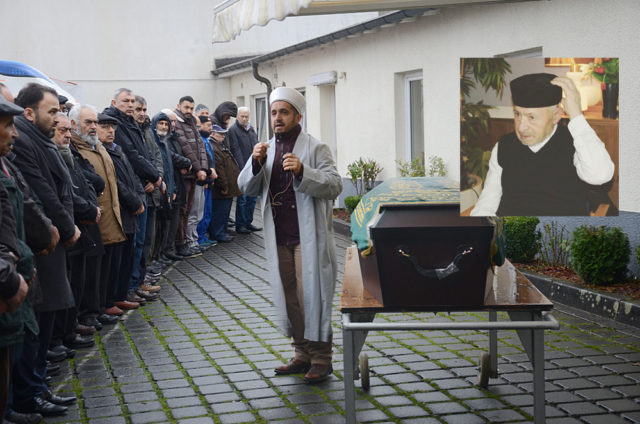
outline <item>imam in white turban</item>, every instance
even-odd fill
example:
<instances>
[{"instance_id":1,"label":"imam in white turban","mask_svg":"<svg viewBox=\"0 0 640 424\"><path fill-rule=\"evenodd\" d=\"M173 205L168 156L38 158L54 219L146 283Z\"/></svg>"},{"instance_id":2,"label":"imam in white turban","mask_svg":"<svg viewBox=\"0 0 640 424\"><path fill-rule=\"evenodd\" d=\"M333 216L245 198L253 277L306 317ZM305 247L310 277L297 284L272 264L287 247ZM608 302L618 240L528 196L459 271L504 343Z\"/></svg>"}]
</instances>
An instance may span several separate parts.
<instances>
[{"instance_id":1,"label":"imam in white turban","mask_svg":"<svg viewBox=\"0 0 640 424\"><path fill-rule=\"evenodd\" d=\"M304 97L301 93L296 90L292 88L286 87L278 87L271 92L269 100L269 105L273 104L276 101L285 101L292 105L298 112L299 114L303 114L305 109L306 102Z\"/></svg>"}]
</instances>

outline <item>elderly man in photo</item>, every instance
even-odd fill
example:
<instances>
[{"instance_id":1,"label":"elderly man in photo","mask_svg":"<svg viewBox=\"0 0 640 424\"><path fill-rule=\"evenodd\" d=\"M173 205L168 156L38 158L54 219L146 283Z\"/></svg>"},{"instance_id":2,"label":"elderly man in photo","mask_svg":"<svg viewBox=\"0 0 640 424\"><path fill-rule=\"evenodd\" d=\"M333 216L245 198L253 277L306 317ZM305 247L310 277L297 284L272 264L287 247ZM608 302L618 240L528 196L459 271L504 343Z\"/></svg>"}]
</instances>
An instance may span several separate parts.
<instances>
[{"instance_id":1,"label":"elderly man in photo","mask_svg":"<svg viewBox=\"0 0 640 424\"><path fill-rule=\"evenodd\" d=\"M257 143L253 148L252 160L247 162L238 178L240 189L248 196L261 196L266 252L274 301L276 309L275 321L287 336L293 336L294 357L286 364L276 368L275 373L279 375L306 373L304 379L310 383L322 382L332 373L332 341L331 316L337 268L332 225L333 201L342 190L342 180L337 171L330 147L302 131L300 123L305 107L305 98L297 91L287 87L279 87L272 92L269 99L271 123L275 136L268 142Z\"/></svg>"},{"instance_id":2,"label":"elderly man in photo","mask_svg":"<svg viewBox=\"0 0 640 424\"><path fill-rule=\"evenodd\" d=\"M603 143L587 122L581 111L580 94L570 79L545 73L524 75L510 82L512 96L515 131L502 137L492 150L487 177L481 196L471 212L471 216L517 216L521 215L542 216L568 216L587 215L594 206L588 204L587 193L588 185L601 185L611 181L614 171L614 165ZM569 118L568 127L559 123L563 114L560 102Z\"/></svg>"}]
</instances>

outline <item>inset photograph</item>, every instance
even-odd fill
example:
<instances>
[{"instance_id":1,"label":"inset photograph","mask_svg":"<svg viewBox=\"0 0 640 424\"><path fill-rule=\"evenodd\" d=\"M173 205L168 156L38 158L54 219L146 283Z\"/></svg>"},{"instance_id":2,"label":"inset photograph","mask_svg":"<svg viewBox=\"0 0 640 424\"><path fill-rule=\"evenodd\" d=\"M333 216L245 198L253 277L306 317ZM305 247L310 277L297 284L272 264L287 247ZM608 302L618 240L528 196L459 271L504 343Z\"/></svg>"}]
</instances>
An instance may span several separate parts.
<instances>
[{"instance_id":1,"label":"inset photograph","mask_svg":"<svg viewBox=\"0 0 640 424\"><path fill-rule=\"evenodd\" d=\"M565 57L561 58L461 58L460 150L461 154L461 216L617 216L619 203L618 118L618 92L619 59L606 57Z\"/></svg>"}]
</instances>

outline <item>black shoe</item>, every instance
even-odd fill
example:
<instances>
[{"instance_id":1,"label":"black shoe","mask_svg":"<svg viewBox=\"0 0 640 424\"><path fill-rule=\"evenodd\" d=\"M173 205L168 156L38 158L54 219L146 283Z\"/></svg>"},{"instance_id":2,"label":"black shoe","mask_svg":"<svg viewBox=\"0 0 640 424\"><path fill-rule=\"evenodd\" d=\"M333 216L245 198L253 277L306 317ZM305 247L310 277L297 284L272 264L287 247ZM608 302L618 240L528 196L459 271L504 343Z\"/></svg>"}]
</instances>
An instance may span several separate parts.
<instances>
[{"instance_id":1,"label":"black shoe","mask_svg":"<svg viewBox=\"0 0 640 424\"><path fill-rule=\"evenodd\" d=\"M53 363L62 361L68 358L67 357L66 351L57 351L53 349L49 350L48 349L46 356L46 360L51 362Z\"/></svg>"},{"instance_id":2,"label":"black shoe","mask_svg":"<svg viewBox=\"0 0 640 424\"><path fill-rule=\"evenodd\" d=\"M192 249L185 245L180 247L177 251L177 253L185 258L194 258L203 254L202 253L198 248L198 250Z\"/></svg>"},{"instance_id":3,"label":"black shoe","mask_svg":"<svg viewBox=\"0 0 640 424\"><path fill-rule=\"evenodd\" d=\"M39 396L34 396L31 400L24 404L20 405L15 405L14 409L20 412L25 413L38 413L45 417L48 416L64 415L68 409L66 406L56 405L50 402Z\"/></svg>"},{"instance_id":4,"label":"black shoe","mask_svg":"<svg viewBox=\"0 0 640 424\"><path fill-rule=\"evenodd\" d=\"M72 404L76 402L76 397L74 396L65 397L57 395L53 393L49 390L42 392L41 396L43 399L53 404L58 405L67 406Z\"/></svg>"},{"instance_id":5,"label":"black shoe","mask_svg":"<svg viewBox=\"0 0 640 424\"><path fill-rule=\"evenodd\" d=\"M61 370L60 366L56 364L53 364L47 363L46 368L46 375L51 377L59 375Z\"/></svg>"},{"instance_id":6,"label":"black shoe","mask_svg":"<svg viewBox=\"0 0 640 424\"><path fill-rule=\"evenodd\" d=\"M67 359L72 358L75 356L75 350L68 348L62 344L51 348L50 351L56 354L63 353L65 354ZM54 362L56 361L52 361L50 362Z\"/></svg>"},{"instance_id":7,"label":"black shoe","mask_svg":"<svg viewBox=\"0 0 640 424\"><path fill-rule=\"evenodd\" d=\"M226 235L218 240L218 242L227 243L233 241L234 237L229 235Z\"/></svg>"},{"instance_id":8,"label":"black shoe","mask_svg":"<svg viewBox=\"0 0 640 424\"><path fill-rule=\"evenodd\" d=\"M108 314L104 313L97 317L97 321L98 321L103 325L112 325L117 323L118 321L118 316Z\"/></svg>"},{"instance_id":9,"label":"black shoe","mask_svg":"<svg viewBox=\"0 0 640 424\"><path fill-rule=\"evenodd\" d=\"M262 229L261 227L257 227L251 224L250 224L246 226L246 228L253 232L257 231L261 231Z\"/></svg>"},{"instance_id":10,"label":"black shoe","mask_svg":"<svg viewBox=\"0 0 640 424\"><path fill-rule=\"evenodd\" d=\"M36 424L40 423L42 419L42 415L38 413L20 413L15 411L11 411L6 414L5 419L2 423L19 424Z\"/></svg>"},{"instance_id":11,"label":"black shoe","mask_svg":"<svg viewBox=\"0 0 640 424\"><path fill-rule=\"evenodd\" d=\"M87 326L91 326L95 327L98 331L102 329L102 323L94 316L89 316L78 320L79 323Z\"/></svg>"},{"instance_id":12,"label":"black shoe","mask_svg":"<svg viewBox=\"0 0 640 424\"><path fill-rule=\"evenodd\" d=\"M153 293L139 289L138 288L135 292L138 296L146 300L147 301L152 301L158 299L159 295L158 293Z\"/></svg>"},{"instance_id":13,"label":"black shoe","mask_svg":"<svg viewBox=\"0 0 640 424\"><path fill-rule=\"evenodd\" d=\"M94 346L95 342L93 338L86 337L86 338L76 334L76 338L64 339L64 345L70 348L75 349L86 348Z\"/></svg>"},{"instance_id":14,"label":"black shoe","mask_svg":"<svg viewBox=\"0 0 640 424\"><path fill-rule=\"evenodd\" d=\"M172 252L165 252L164 255L167 259L174 261L179 261L183 259L183 257L182 256Z\"/></svg>"},{"instance_id":15,"label":"black shoe","mask_svg":"<svg viewBox=\"0 0 640 424\"><path fill-rule=\"evenodd\" d=\"M163 265L157 262L153 262L150 267L147 268L146 275L148 275L152 277L158 277L160 276L163 269Z\"/></svg>"},{"instance_id":16,"label":"black shoe","mask_svg":"<svg viewBox=\"0 0 640 424\"><path fill-rule=\"evenodd\" d=\"M235 231L239 234L250 234L253 232L250 230L246 227L237 227Z\"/></svg>"}]
</instances>

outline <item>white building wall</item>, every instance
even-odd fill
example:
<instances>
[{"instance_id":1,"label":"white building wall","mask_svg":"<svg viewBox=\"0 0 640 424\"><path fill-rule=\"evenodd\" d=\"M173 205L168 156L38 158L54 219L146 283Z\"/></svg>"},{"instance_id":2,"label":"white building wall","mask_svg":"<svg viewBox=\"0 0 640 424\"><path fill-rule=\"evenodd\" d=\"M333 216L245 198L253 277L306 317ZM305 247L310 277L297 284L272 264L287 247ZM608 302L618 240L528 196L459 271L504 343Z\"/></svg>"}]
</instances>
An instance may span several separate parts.
<instances>
[{"instance_id":1,"label":"white building wall","mask_svg":"<svg viewBox=\"0 0 640 424\"><path fill-rule=\"evenodd\" d=\"M277 86L285 82L287 86L306 89L308 98L307 125L309 132L317 135L320 130L317 87L309 86L309 75L334 70L346 76L336 82L338 166L340 174L346 177L346 164L362 156L381 162L385 169L381 179L396 175L396 160L402 152L402 140L397 140L403 125L397 109L398 74L421 69L423 74L425 150L427 156L434 154L444 158L450 177L459 179L459 57L485 57L539 46L543 46L543 56L564 57L608 56L621 58L620 87L620 210L640 212L640 172L634 165L640 158L640 145L635 139L640 130L639 112L640 104L640 42L636 36L637 24L640 20L640 2L632 0L609 2L604 14L601 1L563 0L462 7L442 9L438 15L419 17L415 22L403 23L322 46L295 53L261 65L260 72ZM231 76L231 97L266 92L265 87L254 80L250 72Z\"/></svg>"},{"instance_id":2,"label":"white building wall","mask_svg":"<svg viewBox=\"0 0 640 424\"><path fill-rule=\"evenodd\" d=\"M35 67L50 77L76 83L78 87L73 94L78 96L80 101L89 103L101 108L108 104L114 91L120 87L125 86L146 97L151 113L165 107L174 107L181 96L191 94L198 102L212 104L216 98L216 83L210 72L212 64L211 26L214 3L210 0L191 0L185 4L167 0L141 1L111 0L104 2L73 0L54 2L44 0L2 2L3 24L0 28L0 35L4 41L0 46L0 58L19 61Z\"/></svg>"}]
</instances>

